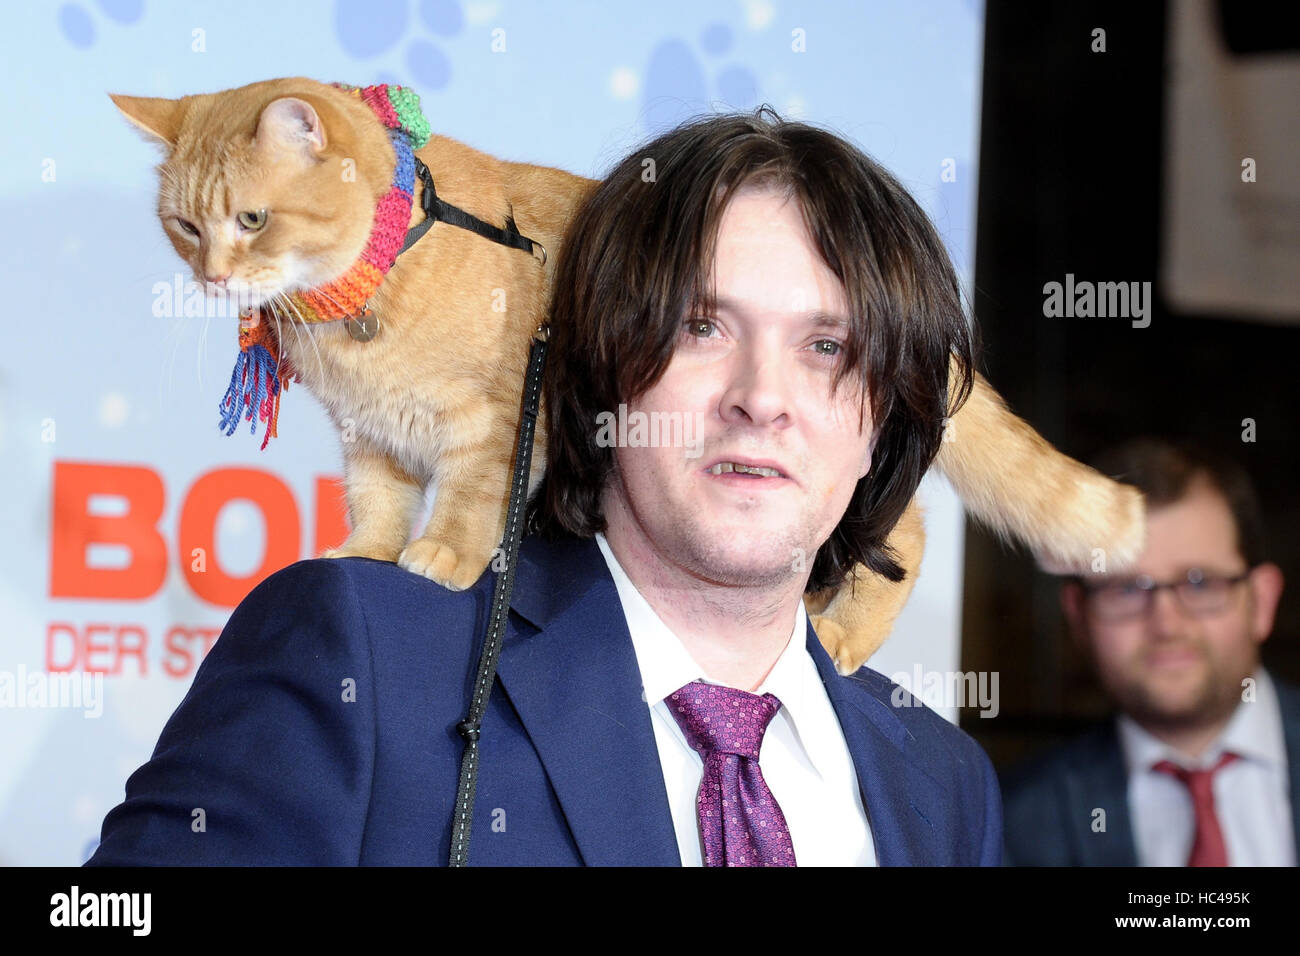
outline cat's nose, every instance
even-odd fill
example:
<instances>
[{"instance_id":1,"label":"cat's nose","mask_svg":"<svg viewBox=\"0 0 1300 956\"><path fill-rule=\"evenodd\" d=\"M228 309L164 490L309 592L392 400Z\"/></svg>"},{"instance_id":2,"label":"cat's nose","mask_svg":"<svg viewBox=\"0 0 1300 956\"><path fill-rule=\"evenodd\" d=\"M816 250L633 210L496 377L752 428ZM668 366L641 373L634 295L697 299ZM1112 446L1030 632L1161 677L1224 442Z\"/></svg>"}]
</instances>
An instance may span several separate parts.
<instances>
[{"instance_id":1,"label":"cat's nose","mask_svg":"<svg viewBox=\"0 0 1300 956\"><path fill-rule=\"evenodd\" d=\"M224 286L232 273L228 272L227 273L220 275L205 274L205 278L208 283L220 286Z\"/></svg>"}]
</instances>

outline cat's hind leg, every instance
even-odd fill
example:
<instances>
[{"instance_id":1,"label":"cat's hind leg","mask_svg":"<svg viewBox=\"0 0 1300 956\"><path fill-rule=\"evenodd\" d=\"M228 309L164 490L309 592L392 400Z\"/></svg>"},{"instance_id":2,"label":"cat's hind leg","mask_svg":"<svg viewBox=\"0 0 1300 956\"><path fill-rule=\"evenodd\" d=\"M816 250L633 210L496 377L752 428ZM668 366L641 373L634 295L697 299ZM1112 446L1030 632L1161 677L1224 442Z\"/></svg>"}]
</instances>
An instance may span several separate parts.
<instances>
[{"instance_id":1,"label":"cat's hind leg","mask_svg":"<svg viewBox=\"0 0 1300 956\"><path fill-rule=\"evenodd\" d=\"M345 485L351 532L341 547L324 552L324 558L359 556L395 563L409 540L412 526L424 503L424 481L403 469L390 457L357 434L344 442Z\"/></svg>"}]
</instances>

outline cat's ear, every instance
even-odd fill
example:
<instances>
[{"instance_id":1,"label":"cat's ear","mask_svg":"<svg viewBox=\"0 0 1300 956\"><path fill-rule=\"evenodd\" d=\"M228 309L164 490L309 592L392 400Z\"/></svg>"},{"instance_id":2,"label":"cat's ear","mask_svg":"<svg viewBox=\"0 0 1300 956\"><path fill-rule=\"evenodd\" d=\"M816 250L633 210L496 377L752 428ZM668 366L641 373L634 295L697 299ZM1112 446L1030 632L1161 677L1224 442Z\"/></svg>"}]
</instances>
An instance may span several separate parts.
<instances>
[{"instance_id":1,"label":"cat's ear","mask_svg":"<svg viewBox=\"0 0 1300 956\"><path fill-rule=\"evenodd\" d=\"M315 108L305 100L294 97L282 97L271 102L263 110L259 118L253 144L260 150L268 150L278 153L287 152L314 159L325 147L327 141L324 126Z\"/></svg>"},{"instance_id":2,"label":"cat's ear","mask_svg":"<svg viewBox=\"0 0 1300 956\"><path fill-rule=\"evenodd\" d=\"M135 97L118 94L109 94L113 102L131 123L150 141L170 147L175 145L182 115L179 99Z\"/></svg>"}]
</instances>

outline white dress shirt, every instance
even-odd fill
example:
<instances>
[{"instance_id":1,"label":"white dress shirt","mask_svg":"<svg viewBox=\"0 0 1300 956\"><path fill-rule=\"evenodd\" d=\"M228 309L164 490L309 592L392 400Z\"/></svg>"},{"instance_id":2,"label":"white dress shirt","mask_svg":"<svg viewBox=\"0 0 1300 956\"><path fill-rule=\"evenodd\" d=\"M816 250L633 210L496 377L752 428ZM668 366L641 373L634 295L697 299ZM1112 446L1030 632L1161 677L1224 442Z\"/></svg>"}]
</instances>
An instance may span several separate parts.
<instances>
[{"instance_id":1,"label":"white dress shirt","mask_svg":"<svg viewBox=\"0 0 1300 956\"><path fill-rule=\"evenodd\" d=\"M1189 858L1195 833L1195 816L1190 791L1178 778L1150 769L1164 758L1189 769L1211 769L1225 750L1237 753L1241 757L1215 772L1212 786L1216 812L1225 841L1229 866L1296 866L1285 743L1276 691L1268 674L1261 666L1255 674L1255 701L1239 703L1222 732L1196 762L1147 732L1125 714L1118 717L1118 730L1128 774L1128 797L1138 862L1142 866L1184 866Z\"/></svg>"},{"instance_id":2,"label":"white dress shirt","mask_svg":"<svg viewBox=\"0 0 1300 956\"><path fill-rule=\"evenodd\" d=\"M874 845L852 758L839 723L814 662L806 647L807 615L800 600L790 640L756 694L773 693L782 705L764 734L759 761L762 774L787 820L798 865L876 866ZM673 632L661 620L622 569L602 533L595 536L616 585L633 644L650 713L682 865L702 866L702 843L695 802L703 773L703 760L690 744L663 699L695 679L724 685L706 675Z\"/></svg>"}]
</instances>

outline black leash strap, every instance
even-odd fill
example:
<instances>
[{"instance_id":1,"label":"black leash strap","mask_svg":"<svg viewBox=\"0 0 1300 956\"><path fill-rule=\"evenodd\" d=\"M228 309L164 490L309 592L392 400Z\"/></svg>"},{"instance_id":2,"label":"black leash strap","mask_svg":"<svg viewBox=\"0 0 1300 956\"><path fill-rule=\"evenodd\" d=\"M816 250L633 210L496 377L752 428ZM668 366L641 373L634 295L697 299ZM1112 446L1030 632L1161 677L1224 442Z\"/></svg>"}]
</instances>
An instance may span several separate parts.
<instances>
[{"instance_id":1,"label":"black leash strap","mask_svg":"<svg viewBox=\"0 0 1300 956\"><path fill-rule=\"evenodd\" d=\"M519 231L512 216L507 216L505 229L490 224L446 202L437 196L431 172L425 163L415 156L416 173L424 186L421 198L421 206L425 214L425 219L409 230L398 255L404 252L427 232L435 222L441 221L476 233L490 240L540 257L542 264L546 264L547 252L542 244L524 236Z\"/></svg>"},{"instance_id":2,"label":"black leash strap","mask_svg":"<svg viewBox=\"0 0 1300 956\"><path fill-rule=\"evenodd\" d=\"M480 656L476 679L468 715L457 727L465 741L453 820L449 866L467 866L469 844L477 782L479 755L478 744L482 720L495 677L514 580L516 561L522 535L523 515L536 421L538 414L542 373L550 327L542 324L535 333L532 341L522 403L522 410L505 532L501 547L505 550L506 568L497 574L486 636Z\"/></svg>"},{"instance_id":3,"label":"black leash strap","mask_svg":"<svg viewBox=\"0 0 1300 956\"><path fill-rule=\"evenodd\" d=\"M495 678L514 581L515 569L522 534L523 516L536 421L538 416L542 372L550 327L543 323L533 334L522 402L522 410L505 532L501 545L505 555L505 568L497 574L485 639L480 655L476 679L467 717L456 726L465 741L453 819L449 866L467 866L478 773L481 724ZM408 231L398 255L406 251L438 221L469 230L489 240L530 253L545 267L548 255L543 245L520 234L512 215L507 215L505 229L491 225L438 198L430 169L418 157L414 157L416 172L423 186L421 205L426 218Z\"/></svg>"}]
</instances>

